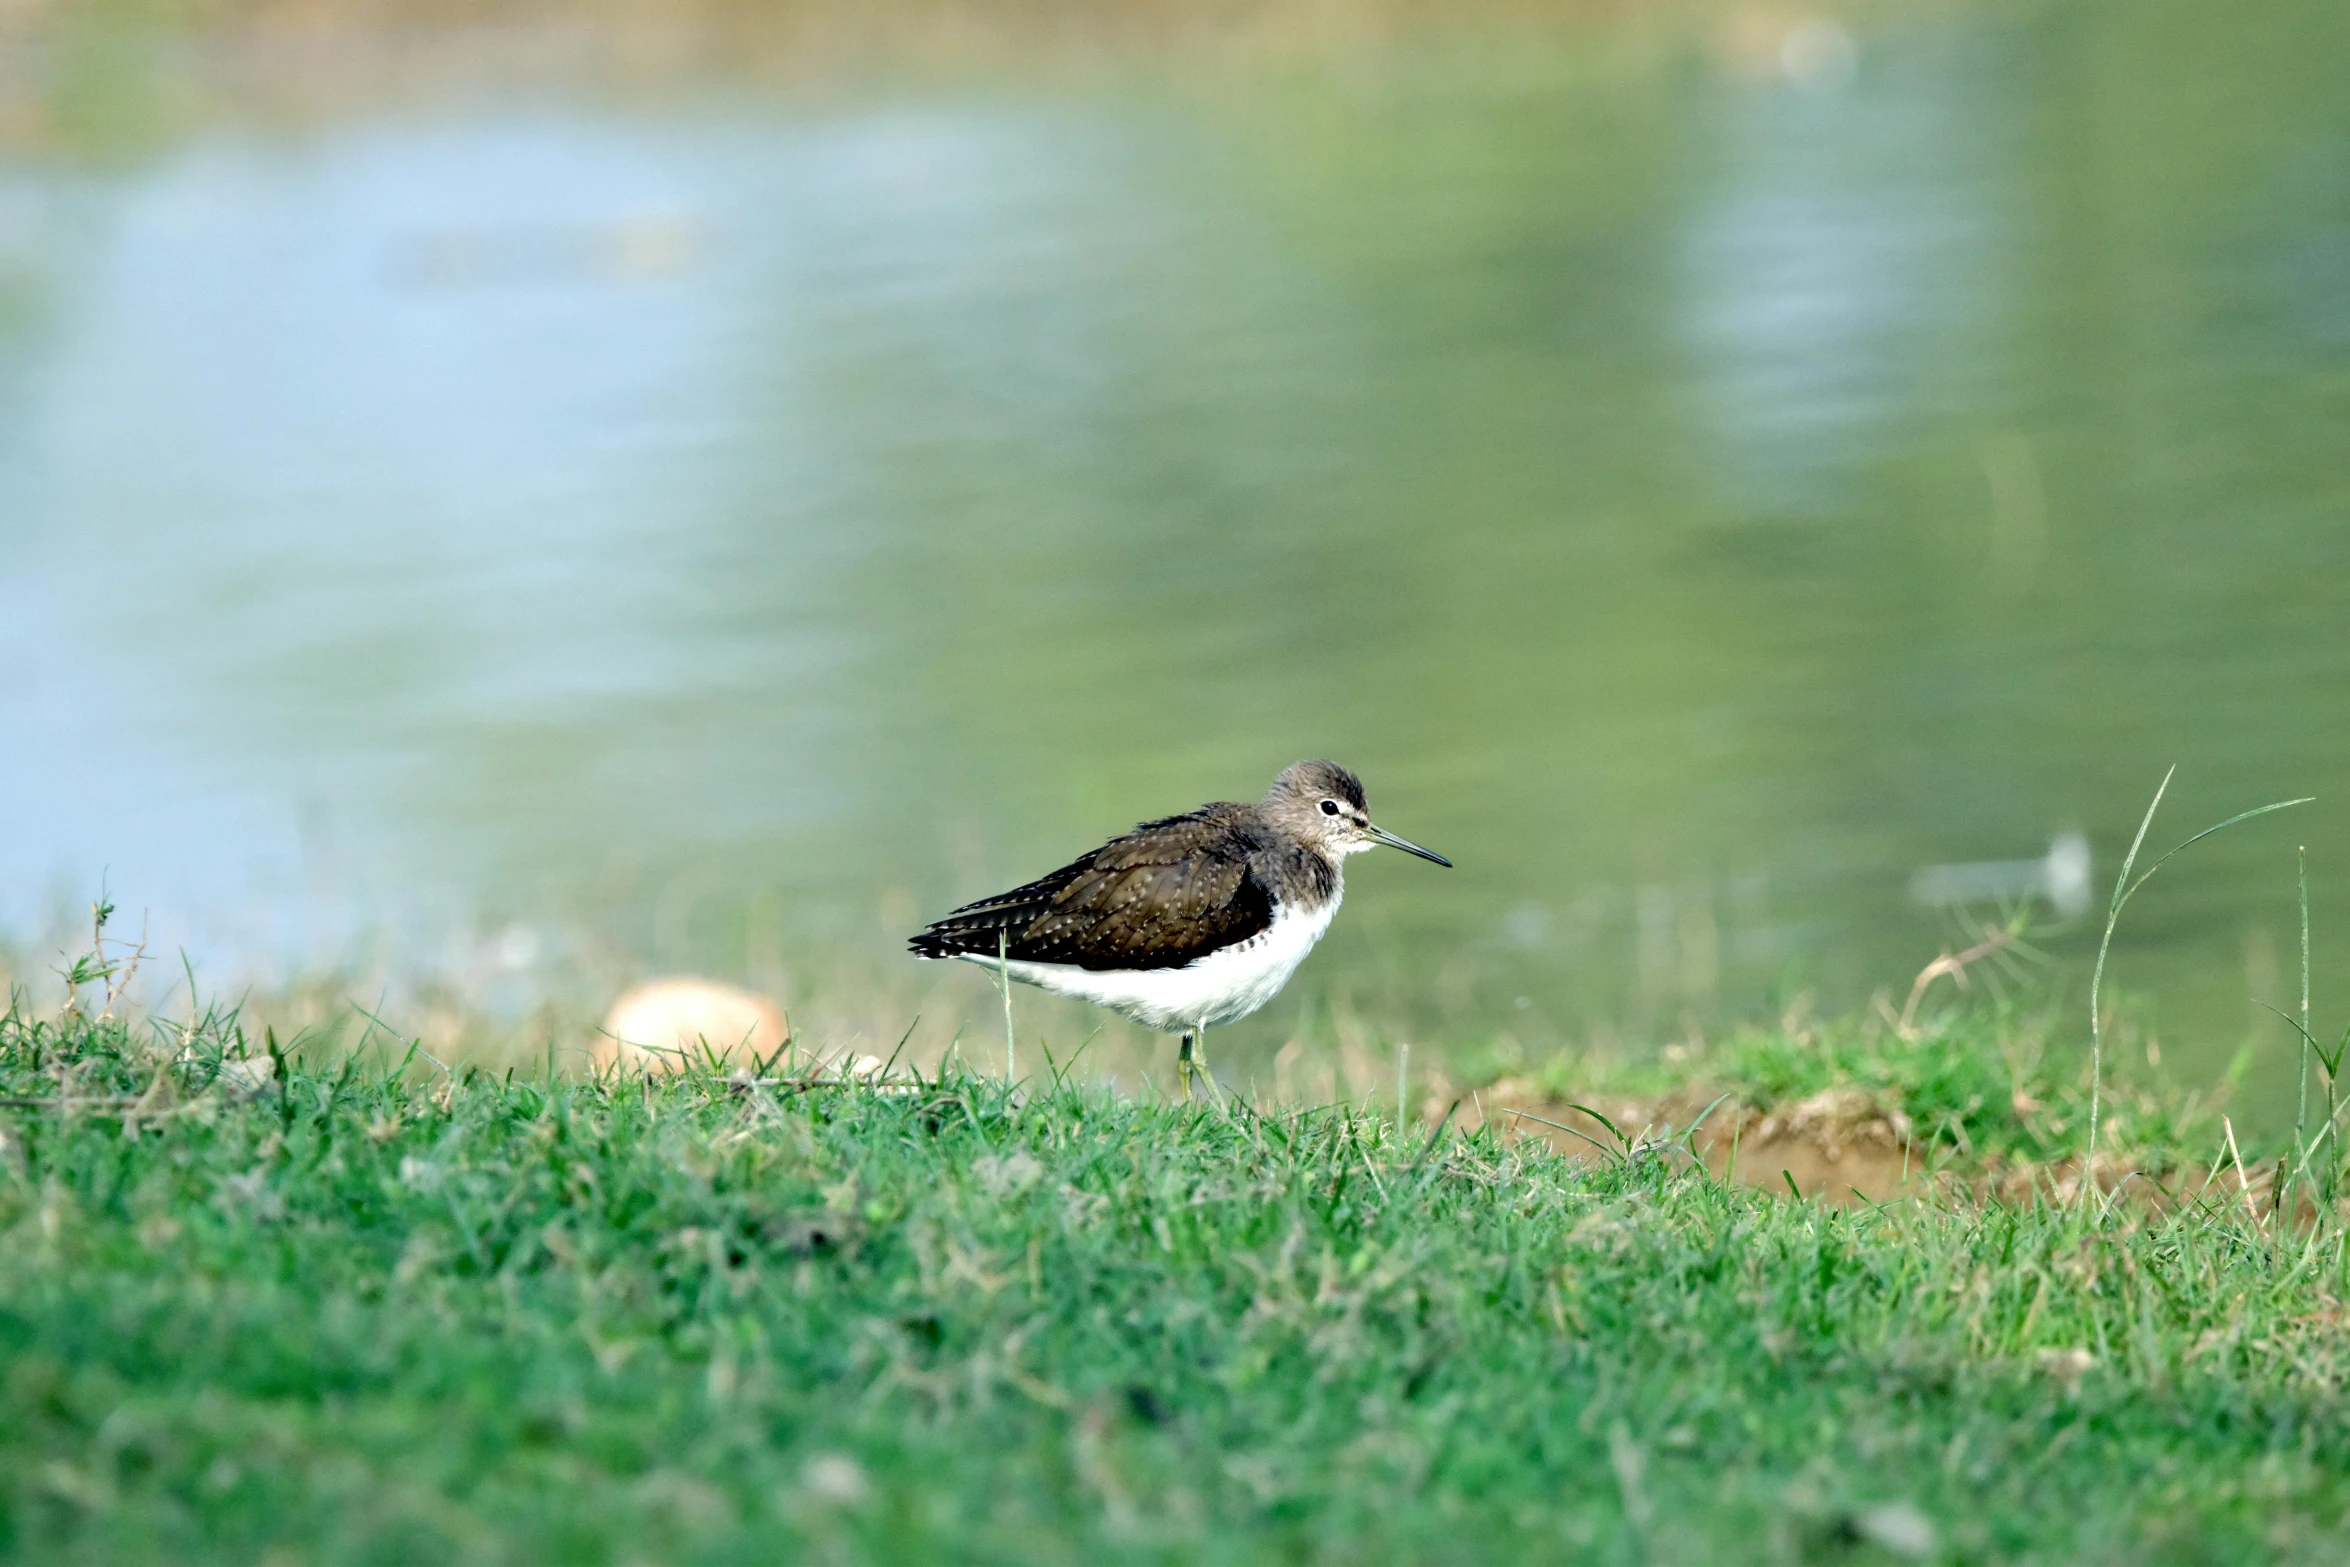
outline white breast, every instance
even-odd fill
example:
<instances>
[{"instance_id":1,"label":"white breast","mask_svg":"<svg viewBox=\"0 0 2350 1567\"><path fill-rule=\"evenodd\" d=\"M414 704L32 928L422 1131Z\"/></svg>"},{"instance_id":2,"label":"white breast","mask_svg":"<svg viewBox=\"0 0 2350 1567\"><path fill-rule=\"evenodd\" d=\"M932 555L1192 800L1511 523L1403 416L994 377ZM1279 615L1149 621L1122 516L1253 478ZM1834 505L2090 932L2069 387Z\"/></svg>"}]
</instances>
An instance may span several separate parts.
<instances>
[{"instance_id":1,"label":"white breast","mask_svg":"<svg viewBox=\"0 0 2350 1567\"><path fill-rule=\"evenodd\" d=\"M1136 970L1090 970L1071 965L1013 961L1007 965L1010 978L1108 1007L1145 1026L1162 1031L1220 1026L1251 1014L1276 995L1329 926L1341 900L1337 894L1310 914L1277 907L1272 925L1249 940L1215 951L1179 968ZM992 972L998 966L995 957L968 953L958 955Z\"/></svg>"}]
</instances>

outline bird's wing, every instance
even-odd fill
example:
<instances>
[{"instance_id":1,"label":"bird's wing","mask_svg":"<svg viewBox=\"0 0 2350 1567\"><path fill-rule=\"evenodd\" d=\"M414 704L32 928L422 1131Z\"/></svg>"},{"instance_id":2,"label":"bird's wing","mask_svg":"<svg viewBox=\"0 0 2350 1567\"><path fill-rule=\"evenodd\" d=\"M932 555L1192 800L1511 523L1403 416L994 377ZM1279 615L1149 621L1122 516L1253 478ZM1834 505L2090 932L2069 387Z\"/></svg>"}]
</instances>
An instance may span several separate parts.
<instances>
[{"instance_id":1,"label":"bird's wing","mask_svg":"<svg viewBox=\"0 0 2350 1567\"><path fill-rule=\"evenodd\" d=\"M911 939L911 949L924 957L997 956L1001 936L1004 954L1013 960L1067 964L1090 969L1174 968L1270 927L1274 913L1270 894L1248 869L1250 841L1234 818L1245 806L1213 806L1181 816L1146 823L1077 861L1012 891L960 908Z\"/></svg>"}]
</instances>

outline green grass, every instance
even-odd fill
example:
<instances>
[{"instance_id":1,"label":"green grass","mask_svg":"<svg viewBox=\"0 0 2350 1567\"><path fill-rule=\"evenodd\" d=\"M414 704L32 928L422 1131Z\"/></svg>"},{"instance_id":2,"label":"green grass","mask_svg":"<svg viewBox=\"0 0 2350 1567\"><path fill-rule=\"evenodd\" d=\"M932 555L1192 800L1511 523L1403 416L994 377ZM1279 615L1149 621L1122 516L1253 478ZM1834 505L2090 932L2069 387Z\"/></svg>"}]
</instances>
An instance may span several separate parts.
<instances>
[{"instance_id":1,"label":"green grass","mask_svg":"<svg viewBox=\"0 0 2350 1567\"><path fill-rule=\"evenodd\" d=\"M2341 1314L2350 1261L2335 1227L2274 1233L2240 1208L2152 1212L1903 1203L1842 1213L1722 1186L1670 1157L1597 1167L1340 1112L1189 1108L952 1073L915 1091L735 1084L709 1071L654 1085L443 1072L399 1057L268 1063L234 1094L214 1080L234 1019L156 1035L10 1016L0 1042L0 1555L65 1562L1490 1561L2193 1561L2350 1559L2350 1343Z\"/></svg>"}]
</instances>

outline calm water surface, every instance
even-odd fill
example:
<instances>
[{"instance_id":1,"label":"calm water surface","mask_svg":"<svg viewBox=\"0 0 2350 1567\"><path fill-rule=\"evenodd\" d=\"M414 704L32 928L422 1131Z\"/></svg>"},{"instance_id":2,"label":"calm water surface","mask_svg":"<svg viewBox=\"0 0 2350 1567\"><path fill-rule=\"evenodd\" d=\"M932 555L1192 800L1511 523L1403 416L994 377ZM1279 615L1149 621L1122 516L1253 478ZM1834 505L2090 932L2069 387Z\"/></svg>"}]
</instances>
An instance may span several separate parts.
<instances>
[{"instance_id":1,"label":"calm water surface","mask_svg":"<svg viewBox=\"0 0 2350 1567\"><path fill-rule=\"evenodd\" d=\"M982 1015L984 985L901 970L907 929L1144 816L1255 795L1278 766L1326 753L1357 767L1381 819L1459 863L1451 875L1396 855L1356 862L1347 913L1295 986L1233 1048L1262 1048L1327 997L1434 1040L1638 1038L1753 1017L1808 989L1824 1007L1861 1004L1962 936L1964 912L1920 902L1921 871L2042 856L2069 831L2108 878L2154 785L2177 762L2164 843L2233 811L2300 794L2321 803L2200 846L2132 907L2121 984L2146 999L2171 1061L2210 1072L2295 988L2294 847L2309 845L2321 1020L2350 1010L2350 42L2340 8L2280 4L2254 20L2163 8L2008 11L1805 37L1743 63L1702 40L1463 42L1344 62L877 95L359 118L302 134L202 131L113 169L19 156L0 167L0 917L35 954L101 877L220 982L332 967L489 963L524 993L560 988L590 949L623 962L942 987L938 1007ZM2078 922L2044 944L2043 982L2078 989L2089 933ZM1997 894L2032 884L1927 872L1923 887Z\"/></svg>"}]
</instances>

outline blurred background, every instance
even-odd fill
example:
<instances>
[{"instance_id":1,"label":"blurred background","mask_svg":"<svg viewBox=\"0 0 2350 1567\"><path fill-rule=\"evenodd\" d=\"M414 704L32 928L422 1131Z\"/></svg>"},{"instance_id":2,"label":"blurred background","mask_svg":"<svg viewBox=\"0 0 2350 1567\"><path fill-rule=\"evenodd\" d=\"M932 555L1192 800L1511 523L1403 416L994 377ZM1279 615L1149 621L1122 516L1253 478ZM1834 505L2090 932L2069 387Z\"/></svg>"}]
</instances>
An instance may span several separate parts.
<instances>
[{"instance_id":1,"label":"blurred background","mask_svg":"<svg viewBox=\"0 0 2350 1567\"><path fill-rule=\"evenodd\" d=\"M1335 931L1277 1003L1221 1038L1218 1062L1246 1076L1294 1039L1525 1057L1597 1041L1648 1049L1801 1006L1852 1012L2019 906L2041 924L2032 993L2079 1000L2106 887L2164 770L2180 767L2153 844L2273 798L2321 799L2198 845L2132 905L2114 965L2153 1060L2198 1080L2253 1043L2253 1093L2282 1102L2299 974L2295 847L2308 845L2320 1024L2350 1011L2350 832L2342 795L2350 652L2350 6L1929 0L1819 8L1633 0L1259 4L393 0L0 0L0 931L16 981L46 999L101 887L211 991L300 989L413 1030L460 1016L552 1041L644 973L696 969L781 996L807 1039L882 1049L920 1013L917 1050L992 1024L988 979L906 960L904 935L951 905L1046 869L1139 818L1259 792L1287 761L1329 754L1364 774L1377 818L1458 861L1357 860ZM1023 1023L1067 1047L1098 1019L1024 992ZM1097 1059L1138 1071L1151 1042L1113 1022Z\"/></svg>"}]
</instances>

